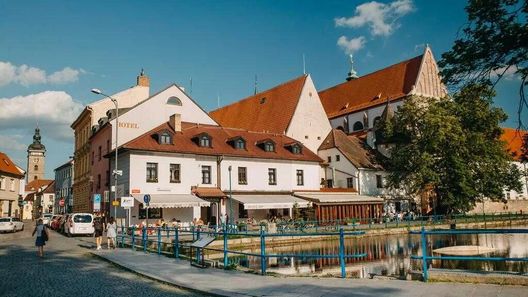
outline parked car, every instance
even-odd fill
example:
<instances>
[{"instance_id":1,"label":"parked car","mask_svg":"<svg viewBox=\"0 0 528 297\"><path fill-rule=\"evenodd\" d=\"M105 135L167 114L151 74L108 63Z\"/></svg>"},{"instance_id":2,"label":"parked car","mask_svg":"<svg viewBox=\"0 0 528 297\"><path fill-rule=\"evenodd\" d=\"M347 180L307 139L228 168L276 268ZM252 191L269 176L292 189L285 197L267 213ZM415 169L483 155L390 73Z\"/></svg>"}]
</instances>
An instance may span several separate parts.
<instances>
[{"instance_id":1,"label":"parked car","mask_svg":"<svg viewBox=\"0 0 528 297\"><path fill-rule=\"evenodd\" d=\"M65 227L66 232L65 232L68 236L79 235L93 235L94 231L93 222L93 215L88 213L73 213L70 217L66 226Z\"/></svg>"},{"instance_id":2,"label":"parked car","mask_svg":"<svg viewBox=\"0 0 528 297\"><path fill-rule=\"evenodd\" d=\"M51 220L50 226L52 230L59 230L60 225L60 221L62 217L62 215L54 215Z\"/></svg>"},{"instance_id":3,"label":"parked car","mask_svg":"<svg viewBox=\"0 0 528 297\"><path fill-rule=\"evenodd\" d=\"M0 232L13 232L20 231L24 230L24 224L19 218L5 217L4 218L0 218Z\"/></svg>"},{"instance_id":4,"label":"parked car","mask_svg":"<svg viewBox=\"0 0 528 297\"><path fill-rule=\"evenodd\" d=\"M45 213L47 214L43 214L42 218L43 220L43 224L49 226L50 226L51 220L51 219L53 216L53 214L49 213Z\"/></svg>"}]
</instances>

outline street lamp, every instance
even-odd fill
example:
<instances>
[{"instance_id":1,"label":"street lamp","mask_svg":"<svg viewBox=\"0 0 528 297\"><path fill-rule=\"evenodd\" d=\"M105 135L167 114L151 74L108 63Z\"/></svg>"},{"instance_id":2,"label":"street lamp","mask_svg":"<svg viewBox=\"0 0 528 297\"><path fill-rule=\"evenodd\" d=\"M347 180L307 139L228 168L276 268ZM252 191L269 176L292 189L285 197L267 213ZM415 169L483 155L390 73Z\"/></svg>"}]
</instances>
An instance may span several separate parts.
<instances>
[{"instance_id":1,"label":"street lamp","mask_svg":"<svg viewBox=\"0 0 528 297\"><path fill-rule=\"evenodd\" d=\"M118 107L118 103L116 99L111 97L111 96L104 94L101 90L97 89L92 89L91 92L108 98L114 103L116 111L116 124L115 131L116 129L115 150L115 159L113 175L114 177L114 197L113 201L114 213L114 218L117 219L117 206L116 208L117 195L118 167L117 168L118 159L117 161L118 155L118 128L119 124L118 120L119 114Z\"/></svg>"}]
</instances>

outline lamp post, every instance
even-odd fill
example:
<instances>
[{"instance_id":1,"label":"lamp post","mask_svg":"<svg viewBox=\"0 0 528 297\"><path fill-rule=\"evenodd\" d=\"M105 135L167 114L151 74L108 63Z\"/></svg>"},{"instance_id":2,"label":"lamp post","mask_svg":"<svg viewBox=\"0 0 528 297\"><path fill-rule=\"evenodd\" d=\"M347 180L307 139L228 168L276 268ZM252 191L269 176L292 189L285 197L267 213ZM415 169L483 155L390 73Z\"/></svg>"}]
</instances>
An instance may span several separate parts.
<instances>
[{"instance_id":1,"label":"lamp post","mask_svg":"<svg viewBox=\"0 0 528 297\"><path fill-rule=\"evenodd\" d=\"M229 222L227 223L232 224L233 220L232 216L233 212L232 205L232 195L231 178L232 166L230 166L228 167L229 175Z\"/></svg>"},{"instance_id":2,"label":"lamp post","mask_svg":"<svg viewBox=\"0 0 528 297\"><path fill-rule=\"evenodd\" d=\"M119 114L118 107L118 103L116 99L112 97L101 92L101 90L97 89L92 89L91 92L97 94L101 95L108 98L114 103L116 111L116 125L115 129L116 133L115 146L115 158L113 175L114 177L114 195L113 200L114 214L114 218L117 219L117 206L115 205L117 200L117 193L118 171L118 166L117 168L118 159L117 161L118 155L118 128L119 124L118 120Z\"/></svg>"}]
</instances>

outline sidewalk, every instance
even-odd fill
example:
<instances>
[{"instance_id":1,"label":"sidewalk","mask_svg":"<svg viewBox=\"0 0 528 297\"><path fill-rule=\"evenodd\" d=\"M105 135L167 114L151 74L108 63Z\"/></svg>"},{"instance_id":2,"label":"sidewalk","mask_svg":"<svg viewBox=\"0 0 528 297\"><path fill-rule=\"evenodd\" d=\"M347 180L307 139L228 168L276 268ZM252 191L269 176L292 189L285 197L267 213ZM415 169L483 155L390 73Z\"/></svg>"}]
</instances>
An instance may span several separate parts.
<instances>
[{"instance_id":1,"label":"sidewalk","mask_svg":"<svg viewBox=\"0 0 528 297\"><path fill-rule=\"evenodd\" d=\"M202 269L191 267L188 261L174 259L149 253L145 254L139 251L135 252L129 249L119 249L113 250L91 251L91 253L124 268L131 270L139 274L180 287L214 295L225 296L288 296L292 297L321 296L397 296L406 297L425 296L429 297L452 296L473 296L477 297L498 296L515 296L524 297L528 295L528 287L475 284L445 283L425 283L414 281L327 278L261 276L237 271L228 271L215 268Z\"/></svg>"}]
</instances>

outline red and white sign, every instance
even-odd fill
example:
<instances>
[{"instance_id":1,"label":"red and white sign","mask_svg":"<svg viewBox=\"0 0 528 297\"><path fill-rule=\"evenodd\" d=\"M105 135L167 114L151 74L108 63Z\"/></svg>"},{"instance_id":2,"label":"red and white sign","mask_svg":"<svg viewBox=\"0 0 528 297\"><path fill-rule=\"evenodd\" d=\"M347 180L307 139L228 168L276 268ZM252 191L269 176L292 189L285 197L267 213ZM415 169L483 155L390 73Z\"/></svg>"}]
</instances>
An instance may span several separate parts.
<instances>
[{"instance_id":1,"label":"red and white sign","mask_svg":"<svg viewBox=\"0 0 528 297\"><path fill-rule=\"evenodd\" d=\"M137 194L141 193L140 189L132 189L131 192L133 194Z\"/></svg>"},{"instance_id":2,"label":"red and white sign","mask_svg":"<svg viewBox=\"0 0 528 297\"><path fill-rule=\"evenodd\" d=\"M59 202L59 206L63 207L65 204L65 203L64 199L60 199Z\"/></svg>"}]
</instances>

